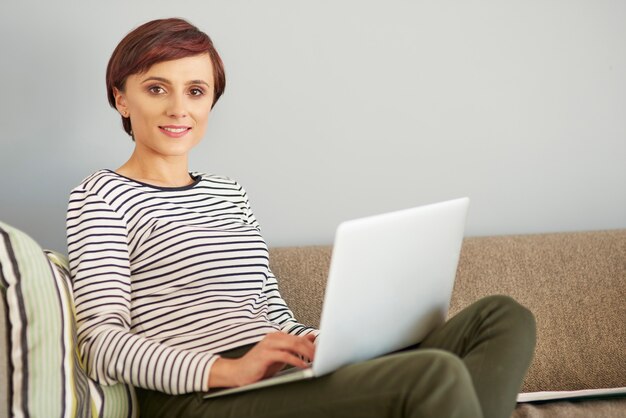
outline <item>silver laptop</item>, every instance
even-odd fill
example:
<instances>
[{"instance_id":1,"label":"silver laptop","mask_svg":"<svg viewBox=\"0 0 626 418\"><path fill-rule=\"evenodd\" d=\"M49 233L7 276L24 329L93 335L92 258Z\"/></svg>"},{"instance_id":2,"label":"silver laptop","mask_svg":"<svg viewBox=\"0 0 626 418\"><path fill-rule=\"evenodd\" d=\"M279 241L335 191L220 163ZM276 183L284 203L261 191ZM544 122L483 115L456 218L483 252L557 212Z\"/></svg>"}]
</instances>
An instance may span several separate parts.
<instances>
[{"instance_id":1,"label":"silver laptop","mask_svg":"<svg viewBox=\"0 0 626 418\"><path fill-rule=\"evenodd\" d=\"M279 375L242 387L213 390L203 397L211 398L324 375L346 365L371 359L418 343L434 328L445 320L448 311L464 233L464 228L469 199L463 198L344 222L336 231L320 326L320 335L316 344L315 360L308 369L291 368Z\"/></svg>"}]
</instances>

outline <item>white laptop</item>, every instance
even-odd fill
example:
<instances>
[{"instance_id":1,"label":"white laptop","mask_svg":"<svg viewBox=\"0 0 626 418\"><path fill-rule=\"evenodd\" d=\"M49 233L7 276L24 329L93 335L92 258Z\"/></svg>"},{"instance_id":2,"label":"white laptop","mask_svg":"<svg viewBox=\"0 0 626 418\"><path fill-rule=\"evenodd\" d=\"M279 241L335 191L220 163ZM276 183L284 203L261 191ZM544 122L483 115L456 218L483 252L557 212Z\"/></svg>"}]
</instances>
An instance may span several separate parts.
<instances>
[{"instance_id":1,"label":"white laptop","mask_svg":"<svg viewBox=\"0 0 626 418\"><path fill-rule=\"evenodd\" d=\"M463 198L344 222L336 230L320 326L320 335L316 344L315 360L309 369L291 368L276 376L243 387L213 390L203 397L211 398L324 375L346 365L374 358L418 343L431 331L445 320L448 311L464 233L464 228L469 199Z\"/></svg>"}]
</instances>

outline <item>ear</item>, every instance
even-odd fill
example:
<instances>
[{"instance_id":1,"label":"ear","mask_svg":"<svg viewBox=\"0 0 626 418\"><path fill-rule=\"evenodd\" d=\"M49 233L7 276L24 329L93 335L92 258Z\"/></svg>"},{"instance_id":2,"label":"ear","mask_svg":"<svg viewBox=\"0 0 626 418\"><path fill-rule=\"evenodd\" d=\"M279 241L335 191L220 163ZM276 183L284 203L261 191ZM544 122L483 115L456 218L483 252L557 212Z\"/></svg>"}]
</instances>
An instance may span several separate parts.
<instances>
[{"instance_id":1,"label":"ear","mask_svg":"<svg viewBox=\"0 0 626 418\"><path fill-rule=\"evenodd\" d=\"M124 115L128 116L129 112L126 97L124 93L116 88L117 87L113 87L113 94L115 98L115 104L118 111L119 112L123 115Z\"/></svg>"}]
</instances>

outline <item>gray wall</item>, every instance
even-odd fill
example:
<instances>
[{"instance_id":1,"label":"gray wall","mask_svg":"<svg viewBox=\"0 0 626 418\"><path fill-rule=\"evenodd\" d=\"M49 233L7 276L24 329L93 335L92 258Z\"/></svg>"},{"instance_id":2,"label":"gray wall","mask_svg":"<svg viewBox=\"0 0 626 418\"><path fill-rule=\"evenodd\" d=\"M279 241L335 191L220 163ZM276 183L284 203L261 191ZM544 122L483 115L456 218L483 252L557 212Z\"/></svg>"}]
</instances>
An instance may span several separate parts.
<instances>
[{"instance_id":1,"label":"gray wall","mask_svg":"<svg viewBox=\"0 0 626 418\"><path fill-rule=\"evenodd\" d=\"M0 117L2 123L0 157L0 219L28 231L45 246L64 250L64 214L69 191L90 173L102 167L117 168L129 157L133 145L123 133L116 113L107 105L104 78L106 63L117 42L132 28L155 17L183 16L212 36L225 62L228 77L226 93L213 112L205 140L193 154L191 169L229 175L245 185L270 246L331 243L336 224L344 219L467 195L473 199L466 234L477 235L626 228L626 2L621 0L485 1L360 1L356 0L174 1L133 0L127 1L2 2L0 9Z\"/></svg>"}]
</instances>

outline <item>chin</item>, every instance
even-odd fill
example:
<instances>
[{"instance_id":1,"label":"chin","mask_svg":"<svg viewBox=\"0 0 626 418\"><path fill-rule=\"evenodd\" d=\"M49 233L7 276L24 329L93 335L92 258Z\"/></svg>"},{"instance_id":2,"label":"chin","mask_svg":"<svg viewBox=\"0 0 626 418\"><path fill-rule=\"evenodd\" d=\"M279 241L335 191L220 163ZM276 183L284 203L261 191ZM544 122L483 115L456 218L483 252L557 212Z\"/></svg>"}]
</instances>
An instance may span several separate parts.
<instances>
[{"instance_id":1,"label":"chin","mask_svg":"<svg viewBox=\"0 0 626 418\"><path fill-rule=\"evenodd\" d=\"M191 150L192 149L186 149L184 150L171 150L161 153L165 156L174 157L180 157L187 156Z\"/></svg>"}]
</instances>

